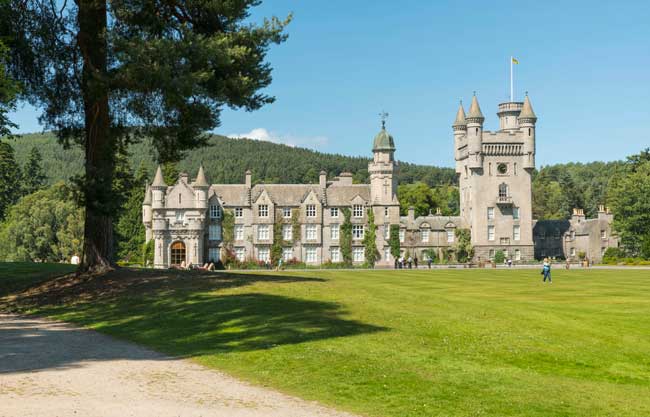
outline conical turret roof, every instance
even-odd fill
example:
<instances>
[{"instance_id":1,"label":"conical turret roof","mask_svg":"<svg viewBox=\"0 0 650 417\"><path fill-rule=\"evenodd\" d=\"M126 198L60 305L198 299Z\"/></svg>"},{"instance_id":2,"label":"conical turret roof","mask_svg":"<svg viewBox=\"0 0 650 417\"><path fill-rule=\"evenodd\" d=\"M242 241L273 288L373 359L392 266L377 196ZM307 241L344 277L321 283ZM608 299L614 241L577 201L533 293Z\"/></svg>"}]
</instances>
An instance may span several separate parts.
<instances>
[{"instance_id":1,"label":"conical turret roof","mask_svg":"<svg viewBox=\"0 0 650 417\"><path fill-rule=\"evenodd\" d=\"M520 119L533 119L534 122L537 118L534 112L528 96L527 94L526 94L523 106L521 111L518 117Z\"/></svg>"},{"instance_id":2,"label":"conical turret roof","mask_svg":"<svg viewBox=\"0 0 650 417\"><path fill-rule=\"evenodd\" d=\"M464 126L467 124L466 121L465 112L462 103L462 101L459 106L455 120L453 126Z\"/></svg>"},{"instance_id":3,"label":"conical turret roof","mask_svg":"<svg viewBox=\"0 0 650 417\"><path fill-rule=\"evenodd\" d=\"M476 95L474 95L470 106L469 112L467 116L467 119L480 119L480 121L484 121L484 117L480 108Z\"/></svg>"},{"instance_id":4,"label":"conical turret roof","mask_svg":"<svg viewBox=\"0 0 650 417\"><path fill-rule=\"evenodd\" d=\"M154 187L166 187L166 182L165 184L160 164L158 165L155 176L153 182L151 186Z\"/></svg>"},{"instance_id":5,"label":"conical turret roof","mask_svg":"<svg viewBox=\"0 0 650 417\"><path fill-rule=\"evenodd\" d=\"M143 205L151 205L152 203L152 194L151 189L149 185L147 185L146 188L145 195L143 203Z\"/></svg>"},{"instance_id":6,"label":"conical turret roof","mask_svg":"<svg viewBox=\"0 0 650 417\"><path fill-rule=\"evenodd\" d=\"M201 164L198 171L197 176L193 184L195 186L204 187L208 187L209 185L205 175L203 165Z\"/></svg>"}]
</instances>

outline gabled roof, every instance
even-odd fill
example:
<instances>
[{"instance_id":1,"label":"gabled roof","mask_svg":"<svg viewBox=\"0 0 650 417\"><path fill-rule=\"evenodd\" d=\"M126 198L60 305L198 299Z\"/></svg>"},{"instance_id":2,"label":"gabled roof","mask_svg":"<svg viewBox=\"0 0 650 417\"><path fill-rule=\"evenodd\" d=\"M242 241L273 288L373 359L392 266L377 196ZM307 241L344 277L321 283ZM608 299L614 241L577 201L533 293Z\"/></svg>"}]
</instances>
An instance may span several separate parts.
<instances>
[{"instance_id":1,"label":"gabled roof","mask_svg":"<svg viewBox=\"0 0 650 417\"><path fill-rule=\"evenodd\" d=\"M249 189L243 184L219 184L211 186L208 196L209 198L216 194L224 206L235 207L244 207L250 205L249 194Z\"/></svg>"},{"instance_id":2,"label":"gabled roof","mask_svg":"<svg viewBox=\"0 0 650 417\"><path fill-rule=\"evenodd\" d=\"M334 187L328 187L326 191L328 206L349 206L354 199L358 197L368 204L370 201L370 185L366 184L354 184L352 185L338 185Z\"/></svg>"}]
</instances>

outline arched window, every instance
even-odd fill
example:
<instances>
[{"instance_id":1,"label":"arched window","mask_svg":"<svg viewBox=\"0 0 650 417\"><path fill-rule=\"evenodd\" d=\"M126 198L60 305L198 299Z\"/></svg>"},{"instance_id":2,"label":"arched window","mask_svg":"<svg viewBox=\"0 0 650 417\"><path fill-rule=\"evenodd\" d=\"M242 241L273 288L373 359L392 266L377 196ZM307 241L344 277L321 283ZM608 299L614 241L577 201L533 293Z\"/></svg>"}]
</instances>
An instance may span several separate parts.
<instances>
[{"instance_id":1,"label":"arched window","mask_svg":"<svg viewBox=\"0 0 650 417\"><path fill-rule=\"evenodd\" d=\"M508 196L508 185L504 183L503 183L499 185L499 198L507 198Z\"/></svg>"},{"instance_id":2,"label":"arched window","mask_svg":"<svg viewBox=\"0 0 650 417\"><path fill-rule=\"evenodd\" d=\"M183 242L178 241L171 244L171 265L181 265L185 261L186 257L186 248Z\"/></svg>"},{"instance_id":3,"label":"arched window","mask_svg":"<svg viewBox=\"0 0 650 417\"><path fill-rule=\"evenodd\" d=\"M528 136L531 136L531 128L529 128L528 131Z\"/></svg>"}]
</instances>

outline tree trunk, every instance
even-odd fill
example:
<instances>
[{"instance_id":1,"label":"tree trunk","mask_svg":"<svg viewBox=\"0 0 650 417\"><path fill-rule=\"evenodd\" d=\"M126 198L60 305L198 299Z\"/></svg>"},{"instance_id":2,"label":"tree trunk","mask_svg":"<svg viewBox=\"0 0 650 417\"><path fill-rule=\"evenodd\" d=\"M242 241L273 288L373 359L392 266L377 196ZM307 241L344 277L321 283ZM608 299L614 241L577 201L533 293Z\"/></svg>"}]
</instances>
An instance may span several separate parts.
<instances>
[{"instance_id":1,"label":"tree trunk","mask_svg":"<svg viewBox=\"0 0 650 417\"><path fill-rule=\"evenodd\" d=\"M80 270L86 272L101 273L112 269L113 238L111 185L114 171L115 145L110 129L109 106L109 86L107 82L107 6L105 0L78 0L78 22L79 26L78 41L83 60L82 89L84 104L85 126L85 176L83 189L85 202L84 252Z\"/></svg>"}]
</instances>

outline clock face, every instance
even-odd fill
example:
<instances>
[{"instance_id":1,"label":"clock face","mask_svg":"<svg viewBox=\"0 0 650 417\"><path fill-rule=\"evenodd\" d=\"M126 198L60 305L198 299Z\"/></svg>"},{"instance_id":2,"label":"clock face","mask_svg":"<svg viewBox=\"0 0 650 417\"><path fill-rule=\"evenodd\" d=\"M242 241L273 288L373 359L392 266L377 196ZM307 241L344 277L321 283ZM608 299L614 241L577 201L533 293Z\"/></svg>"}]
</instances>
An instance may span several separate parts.
<instances>
[{"instance_id":1,"label":"clock face","mask_svg":"<svg viewBox=\"0 0 650 417\"><path fill-rule=\"evenodd\" d=\"M508 169L507 166L507 164L503 163L499 163L497 166L497 170L499 174L506 174Z\"/></svg>"}]
</instances>

